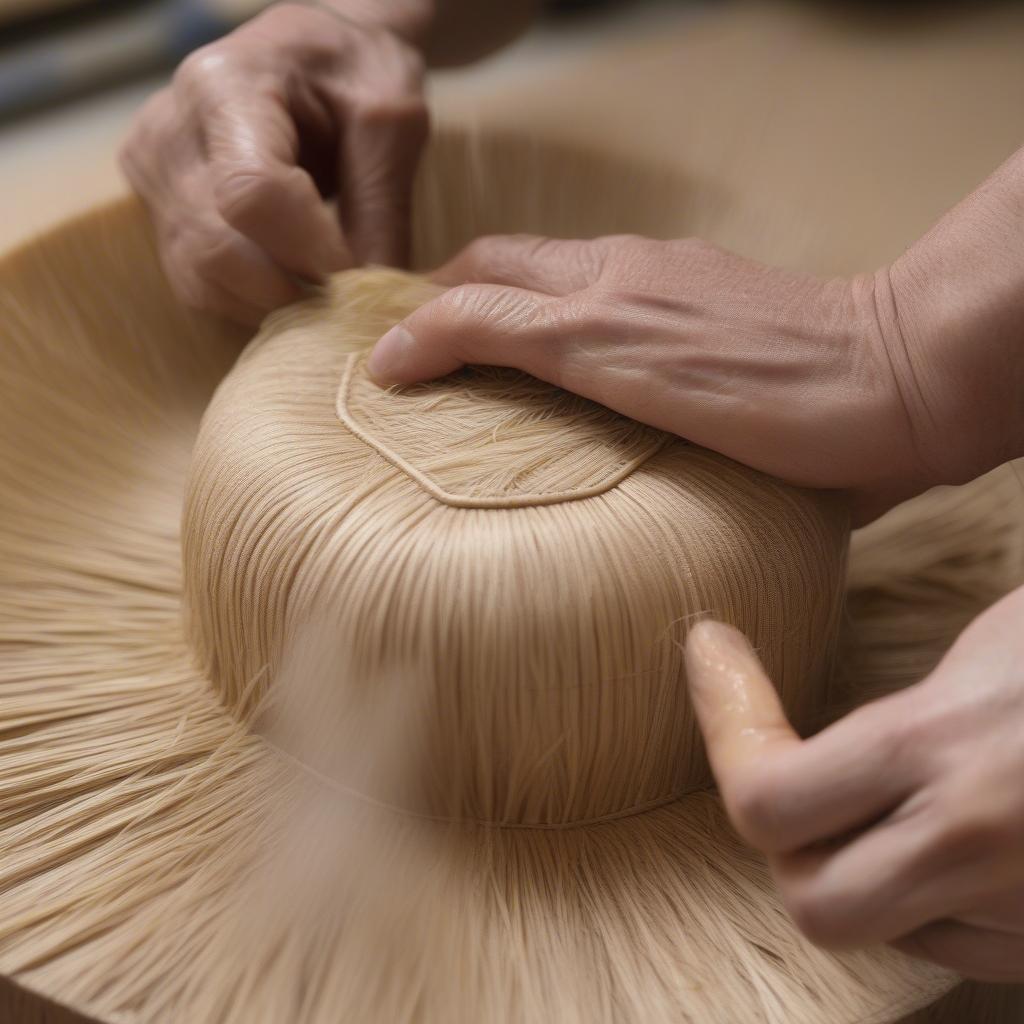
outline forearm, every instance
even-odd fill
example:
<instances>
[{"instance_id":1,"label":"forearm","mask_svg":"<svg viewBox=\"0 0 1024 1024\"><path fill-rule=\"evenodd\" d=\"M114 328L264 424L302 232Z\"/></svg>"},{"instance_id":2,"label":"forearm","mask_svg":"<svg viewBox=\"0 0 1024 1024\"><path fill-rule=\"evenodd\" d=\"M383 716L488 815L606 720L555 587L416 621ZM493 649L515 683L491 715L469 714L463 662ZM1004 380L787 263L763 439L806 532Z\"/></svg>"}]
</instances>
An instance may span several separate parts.
<instances>
[{"instance_id":1,"label":"forearm","mask_svg":"<svg viewBox=\"0 0 1024 1024\"><path fill-rule=\"evenodd\" d=\"M1024 152L1022 148L893 264L878 292L881 322L890 324L897 360L906 359L913 386L905 401L922 406L920 422L934 429L948 450L943 483L960 482L1024 453Z\"/></svg>"},{"instance_id":2,"label":"forearm","mask_svg":"<svg viewBox=\"0 0 1024 1024\"><path fill-rule=\"evenodd\" d=\"M452 66L471 62L499 49L523 32L535 17L541 0L385 0L320 0L354 20L390 29L416 45L432 66Z\"/></svg>"}]
</instances>

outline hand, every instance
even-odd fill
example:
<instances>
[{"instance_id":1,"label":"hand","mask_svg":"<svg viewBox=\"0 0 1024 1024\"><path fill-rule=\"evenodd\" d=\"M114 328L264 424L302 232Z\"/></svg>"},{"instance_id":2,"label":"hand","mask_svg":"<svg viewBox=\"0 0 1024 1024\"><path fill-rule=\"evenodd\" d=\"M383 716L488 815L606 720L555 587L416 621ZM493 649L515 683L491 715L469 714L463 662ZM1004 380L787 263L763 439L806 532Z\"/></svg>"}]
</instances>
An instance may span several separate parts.
<instances>
[{"instance_id":1,"label":"hand","mask_svg":"<svg viewBox=\"0 0 1024 1024\"><path fill-rule=\"evenodd\" d=\"M457 286L417 311L377 344L368 367L380 384L403 384L445 374L468 362L512 366L796 484L850 490L861 522L943 477L947 447L920 397L913 370L892 324L886 274L828 281L766 267L695 240L662 242L626 235L574 242L515 236L480 239L434 275L440 282Z\"/></svg>"},{"instance_id":2,"label":"hand","mask_svg":"<svg viewBox=\"0 0 1024 1024\"><path fill-rule=\"evenodd\" d=\"M739 834L766 855L783 900L800 928L817 944L837 949L885 942L976 979L1024 982L1024 633L1024 587L993 606L970 625L934 672L918 685L865 706L804 742L793 732L755 654L737 630L719 623L701 622L691 630L685 654L690 690L722 797Z\"/></svg>"},{"instance_id":3,"label":"hand","mask_svg":"<svg viewBox=\"0 0 1024 1024\"><path fill-rule=\"evenodd\" d=\"M121 155L124 171L152 214L165 271L182 301L253 325L268 312L301 296L300 280L314 282L355 262L404 263L408 254L408 208L417 159L427 134L427 114L421 91L422 60L411 46L384 28L361 25L308 6L286 3L272 8L223 39L193 53L178 70L170 87L157 94L141 111ZM338 195L341 226L322 197Z\"/></svg>"}]
</instances>

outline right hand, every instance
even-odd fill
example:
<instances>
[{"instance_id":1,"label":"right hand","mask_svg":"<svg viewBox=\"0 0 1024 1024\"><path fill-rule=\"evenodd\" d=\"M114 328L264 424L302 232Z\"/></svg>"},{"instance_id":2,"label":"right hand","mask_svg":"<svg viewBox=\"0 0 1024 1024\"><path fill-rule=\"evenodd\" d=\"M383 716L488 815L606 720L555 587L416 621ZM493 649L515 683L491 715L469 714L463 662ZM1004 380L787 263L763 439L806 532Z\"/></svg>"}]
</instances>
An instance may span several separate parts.
<instances>
[{"instance_id":1,"label":"right hand","mask_svg":"<svg viewBox=\"0 0 1024 1024\"><path fill-rule=\"evenodd\" d=\"M172 286L183 303L255 326L270 311L301 297L301 281L318 282L330 273L361 262L402 265L408 259L410 195L418 158L427 135L428 118L422 94L423 60L399 35L295 3L275 6L221 40L195 51L180 66L171 83L142 108L122 152L122 167L154 220L162 263ZM338 218L323 199L338 196Z\"/></svg>"},{"instance_id":2,"label":"right hand","mask_svg":"<svg viewBox=\"0 0 1024 1024\"><path fill-rule=\"evenodd\" d=\"M916 685L865 705L808 739L801 739L790 726L775 690L745 637L731 626L709 621L695 624L686 642L687 681L724 803L740 836L764 852L781 897L803 932L816 944L833 949L865 947L884 942L978 980L1008 983L1024 982L1024 655L1024 588L1018 589L984 612L965 630L931 675Z\"/></svg>"}]
</instances>

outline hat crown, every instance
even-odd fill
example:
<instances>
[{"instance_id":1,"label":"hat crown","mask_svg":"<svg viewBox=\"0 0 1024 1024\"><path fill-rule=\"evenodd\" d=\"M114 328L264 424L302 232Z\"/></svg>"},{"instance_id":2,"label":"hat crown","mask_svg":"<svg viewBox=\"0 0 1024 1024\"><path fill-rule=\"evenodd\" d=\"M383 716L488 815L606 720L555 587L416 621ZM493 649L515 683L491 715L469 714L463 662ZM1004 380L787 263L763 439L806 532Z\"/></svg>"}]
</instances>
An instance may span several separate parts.
<instances>
[{"instance_id":1,"label":"hat crown","mask_svg":"<svg viewBox=\"0 0 1024 1024\"><path fill-rule=\"evenodd\" d=\"M508 371L472 371L432 385L386 394L368 382L359 356L391 324L432 293L418 278L388 272L342 274L327 297L309 301L273 318L226 379L207 411L195 452L185 511L185 573L192 642L224 701L240 715L249 714L269 687L279 705L322 722L331 719L287 669L312 620L332 653L319 662L336 708L361 708L378 725L355 730L397 771L361 772L356 787L419 812L509 825L559 826L613 817L670 800L709 783L685 686L682 643L687 625L703 613L740 626L753 639L791 711L799 720L820 704L836 628L846 539L845 517L832 498L792 488L602 408ZM392 708L401 726L380 726L366 708Z\"/></svg>"}]
</instances>

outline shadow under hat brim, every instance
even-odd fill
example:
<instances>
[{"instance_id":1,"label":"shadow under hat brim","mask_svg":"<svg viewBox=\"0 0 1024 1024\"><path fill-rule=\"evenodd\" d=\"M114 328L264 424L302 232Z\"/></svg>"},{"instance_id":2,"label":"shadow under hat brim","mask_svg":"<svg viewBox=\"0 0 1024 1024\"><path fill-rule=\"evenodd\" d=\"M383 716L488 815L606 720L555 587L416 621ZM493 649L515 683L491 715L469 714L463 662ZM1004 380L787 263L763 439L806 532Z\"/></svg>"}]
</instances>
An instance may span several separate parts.
<instances>
[{"instance_id":1,"label":"shadow under hat brim","mask_svg":"<svg viewBox=\"0 0 1024 1024\"><path fill-rule=\"evenodd\" d=\"M206 403L244 345L243 333L181 310L167 289L141 209L127 201L74 220L9 255L0 264L0 836L0 972L22 992L38 995L40 1020L51 1002L104 1021L263 1020L267 988L212 954L236 893L224 868L265 824L266 795L289 769L271 747L232 718L194 667L182 634L179 521L191 447ZM491 961L504 957L511 1019L588 1020L580 1005L535 1004L524 990L558 992L558 977L533 983L571 962L613 1019L830 1024L886 1024L936 1000L956 983L949 973L886 949L831 955L803 941L781 907L764 862L734 836L713 793L700 793L658 810L572 831L464 829L460 862L474 894L456 913L476 916ZM311 1007L307 983L297 971L290 994L286 974L266 972L279 980L274 1006L291 1005L294 1021L331 1018L337 1007Z\"/></svg>"}]
</instances>

